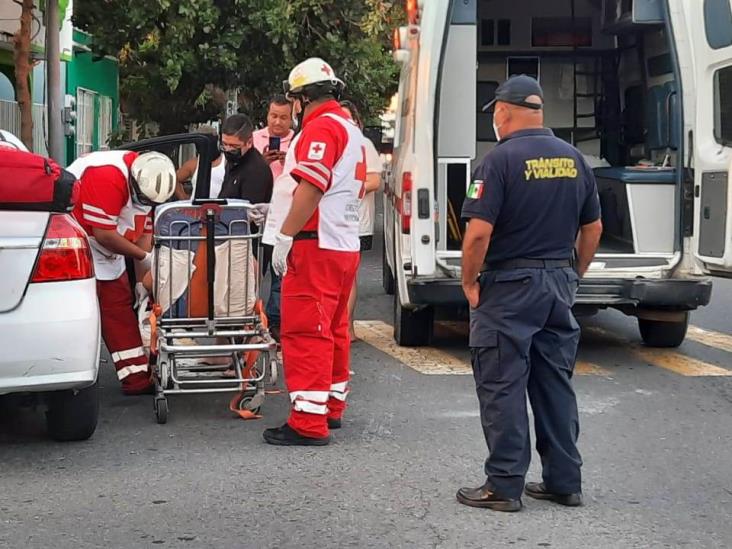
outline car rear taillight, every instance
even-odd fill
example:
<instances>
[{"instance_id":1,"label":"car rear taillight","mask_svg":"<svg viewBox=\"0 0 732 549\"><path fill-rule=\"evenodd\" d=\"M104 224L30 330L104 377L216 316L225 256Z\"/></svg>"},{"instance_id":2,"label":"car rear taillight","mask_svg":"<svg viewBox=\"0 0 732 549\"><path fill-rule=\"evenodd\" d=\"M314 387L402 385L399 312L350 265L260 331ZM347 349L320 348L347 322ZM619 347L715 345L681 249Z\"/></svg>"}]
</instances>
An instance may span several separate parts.
<instances>
[{"instance_id":1,"label":"car rear taillight","mask_svg":"<svg viewBox=\"0 0 732 549\"><path fill-rule=\"evenodd\" d=\"M402 178L402 191L400 203L401 225L402 234L410 234L412 209L412 177L411 172L404 172Z\"/></svg>"},{"instance_id":2,"label":"car rear taillight","mask_svg":"<svg viewBox=\"0 0 732 549\"><path fill-rule=\"evenodd\" d=\"M89 245L85 232L69 214L51 214L31 282L36 283L86 279L94 276L93 262Z\"/></svg>"}]
</instances>

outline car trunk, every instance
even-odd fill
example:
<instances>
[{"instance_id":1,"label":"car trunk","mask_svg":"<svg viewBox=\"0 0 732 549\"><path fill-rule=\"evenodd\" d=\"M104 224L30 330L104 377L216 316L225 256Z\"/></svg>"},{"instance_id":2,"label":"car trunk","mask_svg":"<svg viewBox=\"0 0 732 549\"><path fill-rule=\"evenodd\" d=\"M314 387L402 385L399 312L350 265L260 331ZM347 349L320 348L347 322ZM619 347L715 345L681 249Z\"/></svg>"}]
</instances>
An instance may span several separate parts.
<instances>
[{"instance_id":1,"label":"car trunk","mask_svg":"<svg viewBox=\"0 0 732 549\"><path fill-rule=\"evenodd\" d=\"M2 282L0 286L0 313L9 311L17 307L22 300L27 286L32 276L38 254L46 229L50 214L46 212L6 211L0 211L0 273L2 273Z\"/></svg>"}]
</instances>

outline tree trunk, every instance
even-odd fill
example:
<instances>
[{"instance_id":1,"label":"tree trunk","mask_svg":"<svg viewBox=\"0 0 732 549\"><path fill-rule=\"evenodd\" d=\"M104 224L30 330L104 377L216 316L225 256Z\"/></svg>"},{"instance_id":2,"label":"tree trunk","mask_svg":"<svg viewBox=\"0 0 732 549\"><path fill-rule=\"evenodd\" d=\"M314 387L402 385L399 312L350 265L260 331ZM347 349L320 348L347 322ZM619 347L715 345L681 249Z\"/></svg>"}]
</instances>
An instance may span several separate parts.
<instances>
[{"instance_id":1,"label":"tree trunk","mask_svg":"<svg viewBox=\"0 0 732 549\"><path fill-rule=\"evenodd\" d=\"M22 10L19 30L14 36L14 56L16 87L16 95L21 115L21 132L20 139L29 149L33 151L33 134L32 101L30 86L31 62L31 39L32 13L34 6L34 0L22 0Z\"/></svg>"}]
</instances>

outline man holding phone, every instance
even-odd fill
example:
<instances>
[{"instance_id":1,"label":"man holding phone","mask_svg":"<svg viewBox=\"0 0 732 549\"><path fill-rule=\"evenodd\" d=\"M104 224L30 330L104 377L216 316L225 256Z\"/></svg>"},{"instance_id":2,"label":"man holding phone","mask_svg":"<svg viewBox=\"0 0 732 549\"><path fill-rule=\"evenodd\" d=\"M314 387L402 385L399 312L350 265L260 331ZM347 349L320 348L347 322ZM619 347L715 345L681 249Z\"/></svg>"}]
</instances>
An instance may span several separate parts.
<instances>
[{"instance_id":1,"label":"man holding phone","mask_svg":"<svg viewBox=\"0 0 732 549\"><path fill-rule=\"evenodd\" d=\"M274 95L269 102L266 127L253 133L254 147L261 152L269 166L275 182L282 177L284 167L285 157L294 136L292 129L292 108L290 103L284 95ZM271 289L266 308L266 313L269 321L271 333L275 339L279 340L281 279L272 270L271 275ZM270 265L274 235L266 231L262 240L264 250L263 259L263 274L267 271ZM260 221L263 225L266 213L269 209L269 203L258 205L263 207ZM255 219L255 212L251 212L251 218Z\"/></svg>"},{"instance_id":2,"label":"man holding phone","mask_svg":"<svg viewBox=\"0 0 732 549\"><path fill-rule=\"evenodd\" d=\"M254 146L262 154L269 165L275 180L282 173L285 155L294 134L291 128L292 122L291 105L283 95L276 95L271 98L268 108L267 126L253 133Z\"/></svg>"}]
</instances>

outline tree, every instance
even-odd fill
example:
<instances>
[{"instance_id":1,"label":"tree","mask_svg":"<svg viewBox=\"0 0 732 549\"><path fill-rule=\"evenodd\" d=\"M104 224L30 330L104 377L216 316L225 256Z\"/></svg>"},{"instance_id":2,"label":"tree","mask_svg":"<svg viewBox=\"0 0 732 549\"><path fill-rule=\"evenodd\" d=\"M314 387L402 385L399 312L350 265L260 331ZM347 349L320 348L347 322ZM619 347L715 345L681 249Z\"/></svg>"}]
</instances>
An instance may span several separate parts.
<instances>
[{"instance_id":1,"label":"tree","mask_svg":"<svg viewBox=\"0 0 732 549\"><path fill-rule=\"evenodd\" d=\"M14 49L14 66L16 85L16 95L21 115L21 132L20 139L27 146L29 150L33 150L33 135L32 98L30 88L30 76L32 68L31 59L31 29L33 17L34 0L12 0L21 7L20 27L13 37Z\"/></svg>"},{"instance_id":2,"label":"tree","mask_svg":"<svg viewBox=\"0 0 732 549\"><path fill-rule=\"evenodd\" d=\"M367 117L381 112L395 90L397 70L388 51L391 26L396 25L403 13L395 3L382 0L148 0L76 0L74 23L94 36L93 49L98 55L114 55L120 59L121 95L127 113L142 122L157 122L162 133L181 131L189 124L208 120L222 113L225 102L224 90L240 88L240 108L260 119L268 97L282 89L281 84L294 64L314 54L327 59L347 84L347 95L359 104Z\"/></svg>"}]
</instances>

